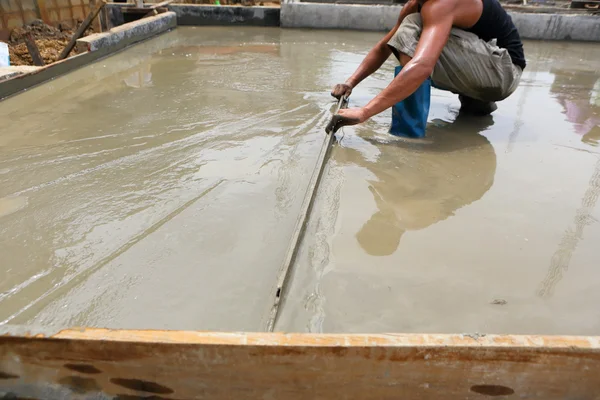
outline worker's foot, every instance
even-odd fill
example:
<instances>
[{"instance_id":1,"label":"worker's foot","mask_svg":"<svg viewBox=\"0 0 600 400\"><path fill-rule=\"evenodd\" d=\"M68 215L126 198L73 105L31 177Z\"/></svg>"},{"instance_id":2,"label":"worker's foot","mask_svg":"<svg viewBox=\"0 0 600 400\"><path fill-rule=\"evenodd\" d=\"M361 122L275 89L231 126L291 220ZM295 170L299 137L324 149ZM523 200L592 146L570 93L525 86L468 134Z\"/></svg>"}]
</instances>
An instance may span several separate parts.
<instances>
[{"instance_id":1,"label":"worker's foot","mask_svg":"<svg viewBox=\"0 0 600 400\"><path fill-rule=\"evenodd\" d=\"M459 99L461 104L460 112L474 115L478 115L482 116L484 115L488 115L497 110L497 106L495 102L486 102L474 99L463 95L459 95Z\"/></svg>"}]
</instances>

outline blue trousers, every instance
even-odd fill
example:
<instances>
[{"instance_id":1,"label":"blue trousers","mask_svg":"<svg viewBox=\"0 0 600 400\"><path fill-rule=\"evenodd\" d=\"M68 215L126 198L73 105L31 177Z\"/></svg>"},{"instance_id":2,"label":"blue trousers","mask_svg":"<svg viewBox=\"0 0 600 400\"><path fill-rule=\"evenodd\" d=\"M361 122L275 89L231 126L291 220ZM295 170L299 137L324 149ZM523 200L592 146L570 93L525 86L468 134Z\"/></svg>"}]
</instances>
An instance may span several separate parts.
<instances>
[{"instance_id":1,"label":"blue trousers","mask_svg":"<svg viewBox=\"0 0 600 400\"><path fill-rule=\"evenodd\" d=\"M429 77L414 93L402 101L394 105L392 109L392 122L390 130L391 134L397 136L420 138L424 137L430 106L431 80ZM395 70L395 77L401 71L402 66L397 66Z\"/></svg>"}]
</instances>

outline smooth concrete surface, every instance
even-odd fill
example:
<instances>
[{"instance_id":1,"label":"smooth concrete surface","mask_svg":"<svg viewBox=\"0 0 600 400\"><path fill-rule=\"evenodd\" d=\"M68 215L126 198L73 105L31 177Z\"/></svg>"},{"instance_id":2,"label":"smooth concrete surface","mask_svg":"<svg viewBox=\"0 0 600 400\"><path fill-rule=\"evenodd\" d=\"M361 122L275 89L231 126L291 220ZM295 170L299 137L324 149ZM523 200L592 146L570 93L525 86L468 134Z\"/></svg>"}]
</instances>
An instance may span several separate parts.
<instances>
[{"instance_id":1,"label":"smooth concrete surface","mask_svg":"<svg viewBox=\"0 0 600 400\"><path fill-rule=\"evenodd\" d=\"M266 7L256 6L248 7L226 6L194 5L183 5L171 4L168 9L177 14L177 21L179 25L189 25L193 26L212 25L236 25L259 26L280 26L280 8L276 7Z\"/></svg>"},{"instance_id":2,"label":"smooth concrete surface","mask_svg":"<svg viewBox=\"0 0 600 400\"><path fill-rule=\"evenodd\" d=\"M305 3L296 2L281 4L281 26L285 28L353 29L362 30L383 31L391 29L397 21L402 6L327 4ZM582 15L527 13L509 12L523 39L546 40L561 40L600 41L600 16Z\"/></svg>"},{"instance_id":3,"label":"smooth concrete surface","mask_svg":"<svg viewBox=\"0 0 600 400\"><path fill-rule=\"evenodd\" d=\"M143 329L260 330L272 301L270 297L333 106L329 90L352 73L381 34L375 33L238 27L196 27L178 29L0 103L0 255L0 322L43 327L48 330L77 326ZM600 192L600 47L594 43L524 42L528 65L518 90L489 118L464 118L457 115L457 96L434 90L426 140L409 141L389 136L390 111L380 114L361 126L342 128L328 164L285 298L277 330L321 332L466 332L598 335L600 214L597 204ZM391 60L353 91L350 106L365 105L391 81L395 62Z\"/></svg>"},{"instance_id":4,"label":"smooth concrete surface","mask_svg":"<svg viewBox=\"0 0 600 400\"><path fill-rule=\"evenodd\" d=\"M80 52L91 51L107 48L113 51L119 50L133 44L164 32L177 26L176 14L173 12L167 12L154 16L145 18L113 28L106 32L93 34L77 41L77 47Z\"/></svg>"},{"instance_id":5,"label":"smooth concrete surface","mask_svg":"<svg viewBox=\"0 0 600 400\"><path fill-rule=\"evenodd\" d=\"M174 329L259 330L265 325L261 318L271 307L271 292L317 157L332 104L325 76L330 47L296 42L296 33L274 28L182 27L0 103L0 118L3 122L0 150L0 321L50 329L73 326Z\"/></svg>"}]
</instances>

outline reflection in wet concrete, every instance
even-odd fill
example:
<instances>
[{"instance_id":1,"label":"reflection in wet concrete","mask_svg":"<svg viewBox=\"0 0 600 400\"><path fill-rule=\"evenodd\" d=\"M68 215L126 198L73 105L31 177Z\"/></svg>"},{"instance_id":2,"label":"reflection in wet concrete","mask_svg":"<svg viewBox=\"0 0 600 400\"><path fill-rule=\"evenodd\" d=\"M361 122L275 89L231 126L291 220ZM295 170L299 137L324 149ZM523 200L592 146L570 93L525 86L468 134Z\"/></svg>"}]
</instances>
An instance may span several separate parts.
<instances>
[{"instance_id":1,"label":"reflection in wet concrete","mask_svg":"<svg viewBox=\"0 0 600 400\"><path fill-rule=\"evenodd\" d=\"M551 87L551 92L563 109L567 120L572 123L576 134L581 136L581 141L592 146L598 146L600 138L600 71L594 70L589 70L585 71L563 68L553 68L552 72L554 76L554 80Z\"/></svg>"},{"instance_id":2,"label":"reflection in wet concrete","mask_svg":"<svg viewBox=\"0 0 600 400\"><path fill-rule=\"evenodd\" d=\"M567 121L572 124L574 133L580 136L583 143L597 148L600 138L600 70L581 70L569 68L552 68L554 78L550 91L562 108ZM552 256L547 275L541 284L537 292L539 296L546 297L553 296L557 285L562 279L564 273L568 270L574 253L580 241L583 237L584 228L598 221L592 216L600 191L600 159L599 159L590 178L589 185L582 198L573 221L573 225L566 229L557 249Z\"/></svg>"},{"instance_id":3,"label":"reflection in wet concrete","mask_svg":"<svg viewBox=\"0 0 600 400\"><path fill-rule=\"evenodd\" d=\"M594 137L596 80L580 75L600 75L600 45L526 42L529 62L520 87L513 96L502 102L491 120L467 120L455 117L459 105L454 96L434 90L427 139L416 143L396 140L388 135L389 115L378 116L362 126L343 130L320 190L276 329L287 331L328 332L466 332L565 334L596 334L600 333L600 310L594 305L600 301L597 242L600 238L596 200L598 195L597 160ZM355 89L351 100L356 105L365 104L389 82L392 71L384 66L381 72ZM581 99L582 119L566 118L562 98ZM339 77L347 73L338 62L357 63L361 60L345 53L334 56L331 65ZM570 71L572 86L560 82L560 70Z\"/></svg>"},{"instance_id":4,"label":"reflection in wet concrete","mask_svg":"<svg viewBox=\"0 0 600 400\"><path fill-rule=\"evenodd\" d=\"M152 85L152 75L151 68L150 64L145 64L141 66L134 69L137 71L131 73L128 77L123 80L126 85L133 88L139 88L148 87Z\"/></svg>"},{"instance_id":5,"label":"reflection in wet concrete","mask_svg":"<svg viewBox=\"0 0 600 400\"><path fill-rule=\"evenodd\" d=\"M402 237L409 231L421 231L451 217L460 209L480 199L493 185L496 168L496 157L494 149L483 133L494 125L493 117L475 118L463 115L453 115L454 121L435 119L428 124L428 136L426 140L407 140L365 131L360 139L344 137L334 151L329 176L321 187L320 204L311 222L300 258L298 272L279 326L297 331L300 320L294 310L295 302L300 301L310 316L305 330L312 332L328 331L326 317L331 310L326 304L331 296L343 298L349 308L336 310L354 323L363 316L362 308L376 307L380 312L394 306L381 299L370 299L367 294L361 293L360 284L355 293L350 288L353 284L351 275L334 278L333 289L327 275L337 275L336 268L345 269L346 263L363 285L376 283L380 268L382 281L392 281L394 273L390 273L389 267L399 271L406 267L400 262L385 263L385 257L395 254L402 258L399 248ZM350 188L346 197L341 182L348 186L356 186L347 181L342 170L353 170L360 166L360 176L364 178L371 201L361 194L363 184ZM301 300L297 296L305 290L306 280L315 286ZM365 331L364 326L357 324L355 328L343 323L344 328L335 330ZM355 296L361 303L360 307L352 306L345 296ZM358 244L368 257L353 250L354 243ZM364 282L364 274L372 275L373 283ZM350 227L345 228L345 220L357 220ZM345 231L353 234L355 242L349 241ZM371 213L366 212L371 202L375 204ZM384 284L383 293L389 293L390 287ZM448 238L448 243L455 243L459 238Z\"/></svg>"},{"instance_id":6,"label":"reflection in wet concrete","mask_svg":"<svg viewBox=\"0 0 600 400\"><path fill-rule=\"evenodd\" d=\"M365 165L375 178L367 181L377 207L377 211L362 226L356 235L359 244L369 255L386 256L395 252L405 231L424 229L453 215L456 210L481 198L492 185L496 166L496 157L493 148L487 139L479 133L493 125L493 116L477 118L460 115L451 123L434 120L428 127L428 144L408 143L400 140L383 143L371 140L382 151L375 160L360 159L361 153L351 149L344 149L336 160ZM468 156L469 163L462 162Z\"/></svg>"}]
</instances>

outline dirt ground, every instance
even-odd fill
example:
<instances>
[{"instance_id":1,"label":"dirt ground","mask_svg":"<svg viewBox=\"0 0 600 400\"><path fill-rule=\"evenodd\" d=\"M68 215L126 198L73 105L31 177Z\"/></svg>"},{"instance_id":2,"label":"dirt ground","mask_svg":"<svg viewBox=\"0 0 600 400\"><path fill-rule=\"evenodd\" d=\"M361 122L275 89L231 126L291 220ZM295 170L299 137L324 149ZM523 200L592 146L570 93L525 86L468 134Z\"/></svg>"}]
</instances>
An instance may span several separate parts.
<instances>
[{"instance_id":1,"label":"dirt ground","mask_svg":"<svg viewBox=\"0 0 600 400\"><path fill-rule=\"evenodd\" d=\"M40 20L36 20L25 26L20 28L16 28L11 32L8 44L9 44L10 57L11 65L33 65L32 59L24 41L25 36L30 33L34 39L38 47L45 64L54 63L73 35L75 29L69 25L60 23L58 27L53 27L46 24ZM91 28L84 33L84 36L94 33L93 29Z\"/></svg>"}]
</instances>

